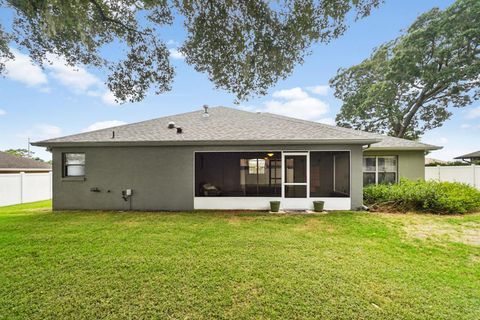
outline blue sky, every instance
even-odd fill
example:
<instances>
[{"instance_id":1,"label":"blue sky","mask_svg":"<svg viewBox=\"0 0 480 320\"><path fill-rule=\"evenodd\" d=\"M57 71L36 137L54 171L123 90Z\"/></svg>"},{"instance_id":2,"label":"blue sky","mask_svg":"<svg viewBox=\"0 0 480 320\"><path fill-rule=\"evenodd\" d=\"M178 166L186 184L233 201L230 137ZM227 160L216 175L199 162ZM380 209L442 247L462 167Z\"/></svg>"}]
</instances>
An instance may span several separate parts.
<instances>
[{"instance_id":1,"label":"blue sky","mask_svg":"<svg viewBox=\"0 0 480 320\"><path fill-rule=\"evenodd\" d=\"M186 64L175 49L185 36L178 24L165 31L165 38L171 49L173 63L176 68L176 78L171 92L158 96L151 94L144 101L132 104L116 105L104 84L105 75L97 70L80 67L75 70L65 66L58 58L53 65L43 70L32 65L22 52L16 51L17 60L8 64L8 74L0 80L0 150L26 147L28 137L33 141L70 134L117 124L129 123L199 109L204 104L234 106L234 95L216 89L205 75L198 73ZM263 110L328 123L332 122L342 103L334 97L328 86L328 80L335 75L338 68L351 66L367 58L375 47L398 36L402 30L408 27L418 15L436 6L444 9L454 1L443 1L387 0L385 4L373 12L370 17L350 24L350 28L345 35L327 45L323 44L315 45L303 65L297 66L293 74L270 90L267 96L254 98L241 104L241 108L252 110ZM453 110L454 115L444 126L424 134L423 141L444 146L443 150L432 152L431 157L448 160L455 156L480 149L480 101L465 108ZM32 147L35 154L45 159L50 159L50 154L43 149ZM9 12L1 12L0 19L2 23L10 19Z\"/></svg>"}]
</instances>

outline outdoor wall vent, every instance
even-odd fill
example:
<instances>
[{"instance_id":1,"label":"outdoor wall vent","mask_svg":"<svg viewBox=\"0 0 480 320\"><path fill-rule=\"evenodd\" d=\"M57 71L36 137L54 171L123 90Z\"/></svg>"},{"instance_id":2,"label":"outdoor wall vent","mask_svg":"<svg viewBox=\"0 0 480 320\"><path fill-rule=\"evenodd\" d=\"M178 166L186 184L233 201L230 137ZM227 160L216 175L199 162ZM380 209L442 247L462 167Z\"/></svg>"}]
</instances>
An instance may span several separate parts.
<instances>
[{"instance_id":1,"label":"outdoor wall vent","mask_svg":"<svg viewBox=\"0 0 480 320\"><path fill-rule=\"evenodd\" d=\"M171 129L175 128L175 123L173 122L169 122L168 124L168 128Z\"/></svg>"},{"instance_id":2,"label":"outdoor wall vent","mask_svg":"<svg viewBox=\"0 0 480 320\"><path fill-rule=\"evenodd\" d=\"M205 118L208 118L210 116L208 112L208 107L209 109L208 105L203 105L204 111L203 115L201 115Z\"/></svg>"},{"instance_id":3,"label":"outdoor wall vent","mask_svg":"<svg viewBox=\"0 0 480 320\"><path fill-rule=\"evenodd\" d=\"M181 134L183 131L181 127L177 127L176 130L177 128L177 134Z\"/></svg>"}]
</instances>

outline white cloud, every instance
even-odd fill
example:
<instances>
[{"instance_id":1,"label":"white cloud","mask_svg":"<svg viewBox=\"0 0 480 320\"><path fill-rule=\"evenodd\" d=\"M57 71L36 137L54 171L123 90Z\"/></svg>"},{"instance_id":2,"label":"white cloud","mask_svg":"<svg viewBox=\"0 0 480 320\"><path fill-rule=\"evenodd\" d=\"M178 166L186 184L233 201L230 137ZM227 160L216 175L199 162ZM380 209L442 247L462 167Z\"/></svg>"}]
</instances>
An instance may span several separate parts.
<instances>
[{"instance_id":1,"label":"white cloud","mask_svg":"<svg viewBox=\"0 0 480 320\"><path fill-rule=\"evenodd\" d=\"M446 145L449 141L449 139L445 137L441 136L442 137L430 137L425 139L424 142L430 144L435 145L442 146Z\"/></svg>"},{"instance_id":2,"label":"white cloud","mask_svg":"<svg viewBox=\"0 0 480 320\"><path fill-rule=\"evenodd\" d=\"M323 116L328 112L329 106L327 103L311 96L301 88L297 87L296 88L281 90L273 92L272 97L277 98L265 102L261 107L245 106L241 107L246 110L260 112L267 112L292 117L307 120L318 121L324 123L332 123L333 119Z\"/></svg>"},{"instance_id":3,"label":"white cloud","mask_svg":"<svg viewBox=\"0 0 480 320\"><path fill-rule=\"evenodd\" d=\"M42 68L34 64L30 58L26 55L19 52L18 50L11 48L11 50L15 58L11 60L5 60L6 73L6 77L12 80L21 82L29 86L35 86L44 85L48 83L47 77L43 71Z\"/></svg>"},{"instance_id":4,"label":"white cloud","mask_svg":"<svg viewBox=\"0 0 480 320\"><path fill-rule=\"evenodd\" d=\"M82 131L84 132L98 130L112 127L119 126L126 124L126 122L117 120L110 120L108 121L104 121L96 122L92 124L83 130Z\"/></svg>"},{"instance_id":5,"label":"white cloud","mask_svg":"<svg viewBox=\"0 0 480 320\"><path fill-rule=\"evenodd\" d=\"M101 96L102 101L107 104L112 105L120 105L116 100L116 99L114 95L111 91L107 90Z\"/></svg>"},{"instance_id":6,"label":"white cloud","mask_svg":"<svg viewBox=\"0 0 480 320\"><path fill-rule=\"evenodd\" d=\"M322 95L323 96L328 95L330 89L328 85L316 85L318 86L307 87L306 89L310 92L318 95Z\"/></svg>"},{"instance_id":7,"label":"white cloud","mask_svg":"<svg viewBox=\"0 0 480 320\"><path fill-rule=\"evenodd\" d=\"M49 55L47 59L51 62L45 66L49 69L49 75L56 79L57 81L77 94L85 94L92 97L99 97L103 103L111 105L119 105L115 100L113 93L107 89L105 87L101 80L95 75L89 72L83 67L72 66L68 65L66 60L60 57L53 55Z\"/></svg>"},{"instance_id":8,"label":"white cloud","mask_svg":"<svg viewBox=\"0 0 480 320\"><path fill-rule=\"evenodd\" d=\"M37 86L42 93L50 93L52 88L44 86L49 82L49 77L79 95L84 94L91 96L100 98L103 103L108 104L117 104L112 94L105 86L99 77L93 74L83 67L79 66L72 66L68 65L65 59L56 55L48 54L44 66L46 72L40 67L34 64L28 56L20 52L12 47L11 50L14 55L14 60L5 60L6 72L6 77L12 80L21 82L29 86Z\"/></svg>"},{"instance_id":9,"label":"white cloud","mask_svg":"<svg viewBox=\"0 0 480 320\"><path fill-rule=\"evenodd\" d=\"M174 59L184 59L185 57L179 50L175 48L171 48L170 50L169 48L170 56Z\"/></svg>"},{"instance_id":10,"label":"white cloud","mask_svg":"<svg viewBox=\"0 0 480 320\"><path fill-rule=\"evenodd\" d=\"M329 108L328 104L316 98L311 97L304 91L300 88L295 88L288 90L282 90L274 92L272 96L279 99L265 102L264 107L264 111L277 114L308 120L319 120L327 113Z\"/></svg>"},{"instance_id":11,"label":"white cloud","mask_svg":"<svg viewBox=\"0 0 480 320\"><path fill-rule=\"evenodd\" d=\"M0 116L6 115L7 112L5 110L1 109L0 110Z\"/></svg>"},{"instance_id":12,"label":"white cloud","mask_svg":"<svg viewBox=\"0 0 480 320\"><path fill-rule=\"evenodd\" d=\"M275 98L280 98L288 100L297 100L309 98L309 95L299 87L297 87L290 89L286 89L273 92L272 96Z\"/></svg>"},{"instance_id":13,"label":"white cloud","mask_svg":"<svg viewBox=\"0 0 480 320\"><path fill-rule=\"evenodd\" d=\"M60 136L62 132L61 128L53 125L47 124L37 124L27 130L23 133L16 135L20 138L21 138L25 139L30 137L31 141L36 141L48 139Z\"/></svg>"},{"instance_id":14,"label":"white cloud","mask_svg":"<svg viewBox=\"0 0 480 320\"><path fill-rule=\"evenodd\" d=\"M295 100L289 100L285 102L273 100L265 102L265 111L268 112L287 116L297 118L308 120L316 120L325 114L328 110L328 105L322 101L314 98L308 97L310 98Z\"/></svg>"},{"instance_id":15,"label":"white cloud","mask_svg":"<svg viewBox=\"0 0 480 320\"><path fill-rule=\"evenodd\" d=\"M469 124L463 124L459 127L462 129L468 129L473 131L480 130L480 124L473 125Z\"/></svg>"},{"instance_id":16,"label":"white cloud","mask_svg":"<svg viewBox=\"0 0 480 320\"><path fill-rule=\"evenodd\" d=\"M111 91L107 90L103 91L95 90L91 90L86 92L87 95L93 97L99 97L105 104L112 105L120 106L120 103L116 102L114 94Z\"/></svg>"},{"instance_id":17,"label":"white cloud","mask_svg":"<svg viewBox=\"0 0 480 320\"><path fill-rule=\"evenodd\" d=\"M92 74L82 67L76 67L68 65L65 59L54 55L48 55L47 58L50 63L46 64L46 68L50 70L49 74L63 85L67 87L73 91L77 93L83 93L87 90L92 87L100 87L103 85L101 80L99 78Z\"/></svg>"},{"instance_id":18,"label":"white cloud","mask_svg":"<svg viewBox=\"0 0 480 320\"><path fill-rule=\"evenodd\" d=\"M466 117L468 119L473 119L480 118L480 107L476 107L468 111Z\"/></svg>"}]
</instances>

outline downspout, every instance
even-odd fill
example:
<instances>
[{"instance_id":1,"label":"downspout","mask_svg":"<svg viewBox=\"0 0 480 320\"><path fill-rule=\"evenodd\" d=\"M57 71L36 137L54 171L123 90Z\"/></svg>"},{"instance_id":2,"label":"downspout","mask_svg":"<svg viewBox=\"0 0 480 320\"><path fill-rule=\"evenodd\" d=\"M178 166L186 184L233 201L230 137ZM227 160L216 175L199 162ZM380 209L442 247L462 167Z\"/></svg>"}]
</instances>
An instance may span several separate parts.
<instances>
[{"instance_id":1,"label":"downspout","mask_svg":"<svg viewBox=\"0 0 480 320\"><path fill-rule=\"evenodd\" d=\"M364 204L363 203L363 182L362 184L362 202L361 209L365 211L369 211L370 210L369 207ZM364 151L370 148L371 144L369 144L365 147L366 146L362 146L362 151ZM363 171L362 174L363 176ZM363 154L362 155L363 157Z\"/></svg>"}]
</instances>

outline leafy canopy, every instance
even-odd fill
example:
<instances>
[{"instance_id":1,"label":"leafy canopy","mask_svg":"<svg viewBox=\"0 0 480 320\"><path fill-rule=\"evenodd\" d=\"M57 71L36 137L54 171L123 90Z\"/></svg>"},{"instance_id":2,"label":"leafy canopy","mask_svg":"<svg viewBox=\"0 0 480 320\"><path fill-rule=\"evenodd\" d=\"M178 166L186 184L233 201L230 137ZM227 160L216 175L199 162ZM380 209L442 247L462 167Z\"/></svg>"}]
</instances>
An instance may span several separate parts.
<instances>
[{"instance_id":1,"label":"leafy canopy","mask_svg":"<svg viewBox=\"0 0 480 320\"><path fill-rule=\"evenodd\" d=\"M18 148L20 149L8 149L3 152L7 153L21 157L30 158L37 161L46 162L42 159L34 156L34 152L23 148Z\"/></svg>"},{"instance_id":2,"label":"leafy canopy","mask_svg":"<svg viewBox=\"0 0 480 320\"><path fill-rule=\"evenodd\" d=\"M347 69L340 69L335 77L329 81L335 90L335 96L343 101L342 108L336 119L338 125L374 132L385 133L398 137L415 139L428 130L441 126L452 114L448 107L464 107L480 97L480 0L459 0L444 11L435 8L417 18L404 35L377 48L370 57L359 64Z\"/></svg>"},{"instance_id":3,"label":"leafy canopy","mask_svg":"<svg viewBox=\"0 0 480 320\"><path fill-rule=\"evenodd\" d=\"M296 64L301 63L310 46L315 42L326 42L341 35L346 29L346 17L351 11L357 19L368 15L373 7L378 6L382 0L284 0L277 1L259 0L226 1L177 0L0 0L0 7L13 8L14 18L10 26L0 26L0 75L4 69L1 60L14 58L9 48L10 43L27 50L32 60L40 65L48 61L49 54L59 55L72 65L88 65L106 69L108 73L107 85L120 102L142 100L151 87L158 94L170 90L175 70L169 62L169 52L161 31L172 24L177 16L183 23L187 38L179 50L185 57L185 61L200 72L206 72L215 86L234 93L238 99L244 99L253 94L264 94L269 87L290 74ZM102 54L102 49L112 43L121 43L124 51L115 59Z\"/></svg>"}]
</instances>

